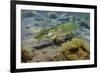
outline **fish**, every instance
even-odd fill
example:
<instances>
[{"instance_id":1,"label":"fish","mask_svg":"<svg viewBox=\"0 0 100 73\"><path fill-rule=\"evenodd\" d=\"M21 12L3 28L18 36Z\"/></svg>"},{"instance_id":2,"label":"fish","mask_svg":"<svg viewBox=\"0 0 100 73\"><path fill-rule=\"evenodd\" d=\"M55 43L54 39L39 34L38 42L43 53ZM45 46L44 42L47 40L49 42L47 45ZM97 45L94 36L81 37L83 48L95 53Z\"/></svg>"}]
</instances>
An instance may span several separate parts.
<instances>
[{"instance_id":1,"label":"fish","mask_svg":"<svg viewBox=\"0 0 100 73\"><path fill-rule=\"evenodd\" d=\"M37 39L49 38L52 39L59 38L60 36L60 38L68 34L70 34L78 28L80 26L76 23L72 22L66 22L62 24L58 24L52 27L47 29L48 28L45 28L41 30L40 31L35 37Z\"/></svg>"}]
</instances>

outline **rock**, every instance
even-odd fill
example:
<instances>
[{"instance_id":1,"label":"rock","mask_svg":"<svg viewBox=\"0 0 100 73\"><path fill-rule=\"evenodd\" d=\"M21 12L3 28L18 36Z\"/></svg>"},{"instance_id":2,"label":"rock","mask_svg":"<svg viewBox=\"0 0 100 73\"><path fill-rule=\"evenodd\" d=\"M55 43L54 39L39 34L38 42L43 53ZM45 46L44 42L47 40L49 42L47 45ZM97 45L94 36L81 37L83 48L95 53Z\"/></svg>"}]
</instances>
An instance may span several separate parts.
<instances>
[{"instance_id":1,"label":"rock","mask_svg":"<svg viewBox=\"0 0 100 73\"><path fill-rule=\"evenodd\" d=\"M56 19L57 17L56 13L53 13L49 15L49 18L52 19Z\"/></svg>"},{"instance_id":2,"label":"rock","mask_svg":"<svg viewBox=\"0 0 100 73\"><path fill-rule=\"evenodd\" d=\"M86 21L82 21L79 23L81 27L85 28L90 29L90 26L88 22Z\"/></svg>"},{"instance_id":3,"label":"rock","mask_svg":"<svg viewBox=\"0 0 100 73\"><path fill-rule=\"evenodd\" d=\"M44 48L52 45L53 43L53 42L48 40L44 40L42 41L36 42L36 44L34 44L33 48L38 49Z\"/></svg>"}]
</instances>

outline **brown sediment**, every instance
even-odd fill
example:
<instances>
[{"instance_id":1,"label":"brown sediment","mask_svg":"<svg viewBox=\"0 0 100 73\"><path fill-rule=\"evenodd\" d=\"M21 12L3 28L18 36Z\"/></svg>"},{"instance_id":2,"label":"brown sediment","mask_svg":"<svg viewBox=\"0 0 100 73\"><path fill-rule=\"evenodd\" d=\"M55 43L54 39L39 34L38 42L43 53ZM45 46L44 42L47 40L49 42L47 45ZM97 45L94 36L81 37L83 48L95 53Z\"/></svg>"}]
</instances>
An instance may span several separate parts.
<instances>
[{"instance_id":1,"label":"brown sediment","mask_svg":"<svg viewBox=\"0 0 100 73\"><path fill-rule=\"evenodd\" d=\"M33 49L30 50L28 49L22 49L22 62L41 62L56 61L65 61L80 60L86 60L90 58L90 48L89 43L88 43L83 39L78 38L74 38L71 40L63 43L59 46L56 46L56 44L54 49L54 46L50 46L42 49L36 50L35 48L34 50L36 51L32 51Z\"/></svg>"}]
</instances>

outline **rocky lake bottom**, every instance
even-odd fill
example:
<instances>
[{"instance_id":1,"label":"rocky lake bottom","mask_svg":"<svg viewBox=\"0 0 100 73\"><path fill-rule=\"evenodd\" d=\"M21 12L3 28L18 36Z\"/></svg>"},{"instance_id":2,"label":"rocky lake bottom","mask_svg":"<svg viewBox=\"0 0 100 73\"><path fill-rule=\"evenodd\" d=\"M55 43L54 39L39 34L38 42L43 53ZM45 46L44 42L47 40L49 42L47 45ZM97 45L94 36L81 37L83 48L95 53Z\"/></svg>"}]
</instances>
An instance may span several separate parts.
<instances>
[{"instance_id":1,"label":"rocky lake bottom","mask_svg":"<svg viewBox=\"0 0 100 73\"><path fill-rule=\"evenodd\" d=\"M41 62L58 61L65 61L82 60L86 60L90 58L90 15L89 13L85 13L69 12L61 12L49 11L45 11L27 10L22 10L21 13L21 61L26 63L29 62L29 63L36 62Z\"/></svg>"}]
</instances>

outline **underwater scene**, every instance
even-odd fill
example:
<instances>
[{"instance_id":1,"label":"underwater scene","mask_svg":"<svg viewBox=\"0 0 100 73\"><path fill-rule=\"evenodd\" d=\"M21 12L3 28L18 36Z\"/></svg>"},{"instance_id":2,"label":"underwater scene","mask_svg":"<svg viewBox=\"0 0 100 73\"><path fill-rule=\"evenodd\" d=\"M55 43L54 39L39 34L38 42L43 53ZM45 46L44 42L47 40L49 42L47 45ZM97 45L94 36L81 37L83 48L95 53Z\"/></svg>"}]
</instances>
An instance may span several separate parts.
<instances>
[{"instance_id":1,"label":"underwater scene","mask_svg":"<svg viewBox=\"0 0 100 73\"><path fill-rule=\"evenodd\" d=\"M21 10L21 62L24 63L42 62L46 62L61 61L66 61L83 60L89 60L90 58L90 13L74 12L69 12L51 11L33 10Z\"/></svg>"}]
</instances>

